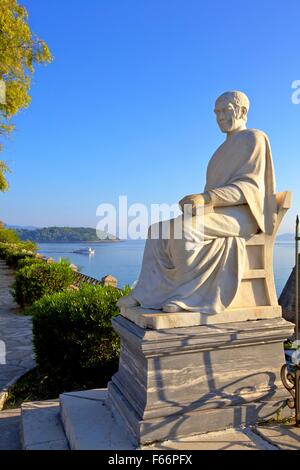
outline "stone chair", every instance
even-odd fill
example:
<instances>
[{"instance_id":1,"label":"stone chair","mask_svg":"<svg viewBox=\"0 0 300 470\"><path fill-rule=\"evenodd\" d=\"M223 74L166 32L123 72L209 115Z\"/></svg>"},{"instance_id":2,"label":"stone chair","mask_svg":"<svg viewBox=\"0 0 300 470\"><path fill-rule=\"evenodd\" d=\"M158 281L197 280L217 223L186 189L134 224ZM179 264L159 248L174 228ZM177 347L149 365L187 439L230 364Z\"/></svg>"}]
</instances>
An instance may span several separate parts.
<instances>
[{"instance_id":1,"label":"stone chair","mask_svg":"<svg viewBox=\"0 0 300 470\"><path fill-rule=\"evenodd\" d=\"M281 316L281 308L278 304L277 296L275 286L273 268L273 259L274 245L277 233L283 219L287 211L291 206L291 192L281 192L276 194L277 208L277 220L272 234L268 235L261 233L254 236L246 241L246 256L244 272L242 281L238 291L232 303L227 310L229 314L239 315L240 309L244 312L247 309L252 311L254 315L264 315L265 319L270 313L271 317Z\"/></svg>"}]
</instances>

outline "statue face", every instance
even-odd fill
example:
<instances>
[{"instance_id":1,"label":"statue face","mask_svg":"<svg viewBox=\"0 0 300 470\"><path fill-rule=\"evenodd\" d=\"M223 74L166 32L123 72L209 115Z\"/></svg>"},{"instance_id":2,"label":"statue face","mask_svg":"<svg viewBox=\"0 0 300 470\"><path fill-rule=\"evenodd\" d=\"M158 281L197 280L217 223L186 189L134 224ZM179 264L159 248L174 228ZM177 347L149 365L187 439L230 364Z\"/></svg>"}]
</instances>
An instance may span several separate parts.
<instances>
[{"instance_id":1,"label":"statue face","mask_svg":"<svg viewBox=\"0 0 300 470\"><path fill-rule=\"evenodd\" d=\"M221 100L216 102L215 110L216 118L219 126L222 132L226 133L233 132L245 124L245 108L240 108L231 102L227 100Z\"/></svg>"}]
</instances>

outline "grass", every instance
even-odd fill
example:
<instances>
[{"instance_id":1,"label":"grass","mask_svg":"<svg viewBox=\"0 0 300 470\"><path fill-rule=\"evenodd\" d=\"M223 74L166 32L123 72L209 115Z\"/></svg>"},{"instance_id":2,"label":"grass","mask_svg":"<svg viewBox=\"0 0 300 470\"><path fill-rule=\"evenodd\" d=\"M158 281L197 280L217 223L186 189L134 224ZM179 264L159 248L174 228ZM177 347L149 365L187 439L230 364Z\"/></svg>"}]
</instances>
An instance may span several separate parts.
<instances>
[{"instance_id":1,"label":"grass","mask_svg":"<svg viewBox=\"0 0 300 470\"><path fill-rule=\"evenodd\" d=\"M94 389L95 388L106 388L107 384L110 380L112 375L118 370L118 362L116 362L100 372L94 377L90 377L77 382L65 379L61 381L52 378L46 375L41 374L37 367L35 368L25 374L9 389L7 398L3 409L12 409L19 408L23 402L34 401L39 401L57 399L59 395L65 392Z\"/></svg>"}]
</instances>

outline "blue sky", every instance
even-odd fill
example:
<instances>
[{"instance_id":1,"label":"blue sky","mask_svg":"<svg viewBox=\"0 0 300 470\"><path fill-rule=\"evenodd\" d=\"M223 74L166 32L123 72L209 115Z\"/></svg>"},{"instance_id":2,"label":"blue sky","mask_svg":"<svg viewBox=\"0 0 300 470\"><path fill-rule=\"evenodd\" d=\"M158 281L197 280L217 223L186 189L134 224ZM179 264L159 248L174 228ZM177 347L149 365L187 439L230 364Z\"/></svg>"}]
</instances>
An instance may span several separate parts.
<instances>
[{"instance_id":1,"label":"blue sky","mask_svg":"<svg viewBox=\"0 0 300 470\"><path fill-rule=\"evenodd\" d=\"M300 106L292 103L292 81L300 80L299 29L299 0L276 1L272 0L255 0L249 2L213 0L209 3L196 0L42 0L21 0L29 10L31 29L48 42L55 59L49 67L38 67L32 88L32 105L15 119L17 128L12 138L5 142L3 157L14 171L9 177L11 188L7 194L1 195L0 218L10 224L46 226L53 225L96 226L96 208L101 202L117 203L119 195L127 195L129 203L174 203L187 194L202 192L205 182L206 166L212 154L224 139L216 124L213 109L215 98L227 89L241 89L247 93L252 104L247 125L265 130L270 137L277 179L277 191L292 190L294 197L293 207L282 226L281 232L293 231L295 214L300 211L299 166Z\"/></svg>"}]
</instances>

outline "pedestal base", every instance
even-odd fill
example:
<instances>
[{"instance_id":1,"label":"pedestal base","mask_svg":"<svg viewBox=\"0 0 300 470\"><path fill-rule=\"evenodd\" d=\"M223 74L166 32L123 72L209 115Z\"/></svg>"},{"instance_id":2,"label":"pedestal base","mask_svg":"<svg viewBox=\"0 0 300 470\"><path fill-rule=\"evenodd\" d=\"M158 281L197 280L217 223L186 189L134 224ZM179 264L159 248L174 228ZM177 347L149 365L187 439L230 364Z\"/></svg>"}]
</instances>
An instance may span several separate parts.
<instances>
[{"instance_id":1,"label":"pedestal base","mask_svg":"<svg viewBox=\"0 0 300 470\"><path fill-rule=\"evenodd\" d=\"M113 377L109 385L107 403L116 418L121 419L126 426L134 442L143 444L246 425L269 419L281 408L287 397L287 393L281 384L280 369L285 360L282 342L292 334L294 325L280 318L264 320L160 330L144 329L121 316L113 320L113 326L121 338L121 352L119 370Z\"/></svg>"},{"instance_id":2,"label":"pedestal base","mask_svg":"<svg viewBox=\"0 0 300 470\"><path fill-rule=\"evenodd\" d=\"M180 328L184 327L220 324L242 322L253 320L257 320L277 318L281 318L282 312L280 306L255 306L255 307L227 309L223 312L216 314L205 314L198 312L185 311L173 313L165 313L159 310L147 309L140 307L121 307L121 315L142 328L159 330L160 329Z\"/></svg>"}]
</instances>

